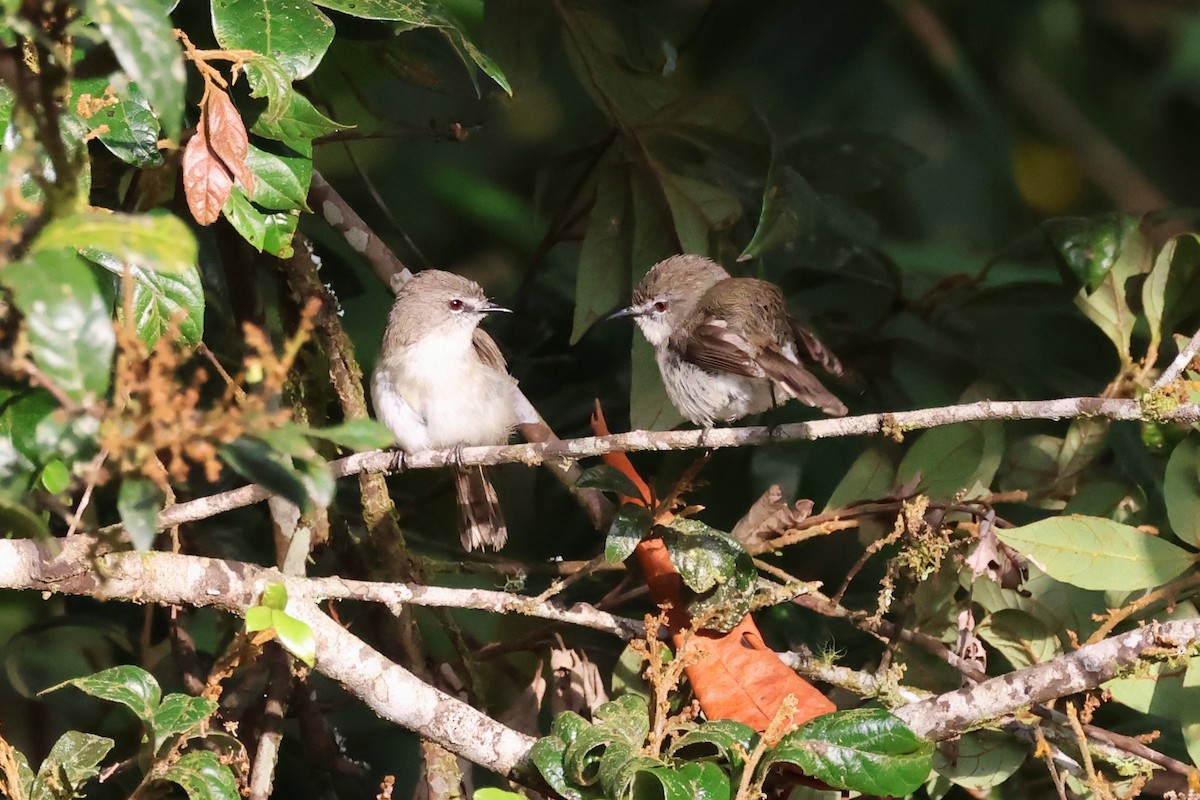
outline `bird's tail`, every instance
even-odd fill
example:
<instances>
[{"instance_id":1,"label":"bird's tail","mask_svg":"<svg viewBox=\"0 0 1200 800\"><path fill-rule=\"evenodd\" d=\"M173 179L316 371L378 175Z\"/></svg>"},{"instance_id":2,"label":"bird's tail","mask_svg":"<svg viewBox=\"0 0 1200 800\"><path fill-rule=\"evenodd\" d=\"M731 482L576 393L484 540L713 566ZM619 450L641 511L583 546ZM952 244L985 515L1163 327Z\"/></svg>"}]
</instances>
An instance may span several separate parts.
<instances>
[{"instance_id":1,"label":"bird's tail","mask_svg":"<svg viewBox=\"0 0 1200 800\"><path fill-rule=\"evenodd\" d=\"M459 466L454 469L457 496L462 520L461 541L464 549L468 551L488 547L498 551L506 543L508 534L496 493L485 468L481 466Z\"/></svg>"}]
</instances>

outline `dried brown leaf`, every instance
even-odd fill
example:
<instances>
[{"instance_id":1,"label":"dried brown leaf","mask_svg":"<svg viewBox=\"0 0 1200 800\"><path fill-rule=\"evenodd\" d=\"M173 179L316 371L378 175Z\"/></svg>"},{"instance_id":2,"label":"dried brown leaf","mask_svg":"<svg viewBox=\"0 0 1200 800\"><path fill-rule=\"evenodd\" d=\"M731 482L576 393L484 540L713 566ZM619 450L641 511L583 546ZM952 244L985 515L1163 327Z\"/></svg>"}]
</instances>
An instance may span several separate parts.
<instances>
[{"instance_id":1,"label":"dried brown leaf","mask_svg":"<svg viewBox=\"0 0 1200 800\"><path fill-rule=\"evenodd\" d=\"M182 163L184 189L189 209L200 225L210 225L218 219L222 209L232 192L233 177L222 161L210 147L205 133L204 114L202 114L201 123L185 148Z\"/></svg>"},{"instance_id":2,"label":"dried brown leaf","mask_svg":"<svg viewBox=\"0 0 1200 800\"><path fill-rule=\"evenodd\" d=\"M208 145L229 171L241 184L248 196L252 196L254 191L254 176L246 164L249 145L246 127L231 99L226 92L214 88L209 91L202 125L206 133Z\"/></svg>"},{"instance_id":3,"label":"dried brown leaf","mask_svg":"<svg viewBox=\"0 0 1200 800\"><path fill-rule=\"evenodd\" d=\"M735 526L730 534L753 554L767 550L766 543L797 527L810 516L814 505L811 500L801 499L793 506L784 501L781 488L777 485L772 485L748 510Z\"/></svg>"}]
</instances>

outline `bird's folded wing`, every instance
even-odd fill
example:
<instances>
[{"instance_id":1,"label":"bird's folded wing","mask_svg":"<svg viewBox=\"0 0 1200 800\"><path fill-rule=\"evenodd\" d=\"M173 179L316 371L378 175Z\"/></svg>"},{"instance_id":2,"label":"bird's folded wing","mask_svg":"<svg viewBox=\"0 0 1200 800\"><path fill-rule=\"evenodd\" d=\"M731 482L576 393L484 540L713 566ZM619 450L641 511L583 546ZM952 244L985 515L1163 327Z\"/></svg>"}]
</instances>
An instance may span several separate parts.
<instances>
[{"instance_id":1,"label":"bird's folded wing","mask_svg":"<svg viewBox=\"0 0 1200 800\"><path fill-rule=\"evenodd\" d=\"M812 332L790 320L789 324L797 342L801 344L811 359L822 367L828 374L839 377L843 376L844 370L840 360L831 352L825 346Z\"/></svg>"},{"instance_id":2,"label":"bird's folded wing","mask_svg":"<svg viewBox=\"0 0 1200 800\"><path fill-rule=\"evenodd\" d=\"M711 372L725 372L751 377L767 377L758 362L759 348L732 329L723 318L709 317L691 328L689 335L673 342L683 360Z\"/></svg>"}]
</instances>

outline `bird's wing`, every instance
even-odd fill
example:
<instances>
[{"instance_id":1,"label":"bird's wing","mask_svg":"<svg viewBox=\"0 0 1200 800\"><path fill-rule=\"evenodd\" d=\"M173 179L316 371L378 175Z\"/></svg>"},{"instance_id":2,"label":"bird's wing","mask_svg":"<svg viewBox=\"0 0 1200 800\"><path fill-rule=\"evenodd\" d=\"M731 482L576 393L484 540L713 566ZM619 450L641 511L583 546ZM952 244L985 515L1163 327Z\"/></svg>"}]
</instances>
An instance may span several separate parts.
<instances>
[{"instance_id":1,"label":"bird's wing","mask_svg":"<svg viewBox=\"0 0 1200 800\"><path fill-rule=\"evenodd\" d=\"M812 360L821 366L828 374L838 377L844 376L844 368L840 361L813 333L789 318L788 321L795 339L804 349Z\"/></svg>"},{"instance_id":2,"label":"bird's wing","mask_svg":"<svg viewBox=\"0 0 1200 800\"><path fill-rule=\"evenodd\" d=\"M371 393L377 419L390 429L401 449L410 453L428 449L430 446L426 421L404 398L399 392L385 370L376 370L372 377L371 386Z\"/></svg>"},{"instance_id":3,"label":"bird's wing","mask_svg":"<svg viewBox=\"0 0 1200 800\"><path fill-rule=\"evenodd\" d=\"M759 348L731 328L727 320L713 316L708 316L693 325L687 335L674 338L672 344L684 360L710 372L725 372L751 377L766 377L757 359Z\"/></svg>"},{"instance_id":4,"label":"bird's wing","mask_svg":"<svg viewBox=\"0 0 1200 800\"><path fill-rule=\"evenodd\" d=\"M847 412L846 406L806 369L780 350L776 344L751 342L736 332L727 320L710 316L700 321L691 328L690 335L676 340L682 359L709 371L730 373L756 378L766 378L775 382L789 395L834 416L844 416ZM828 363L836 366L836 375L841 373L840 362L810 333L806 332L801 342L810 354L816 349L822 355L814 357L829 369Z\"/></svg>"},{"instance_id":5,"label":"bird's wing","mask_svg":"<svg viewBox=\"0 0 1200 800\"><path fill-rule=\"evenodd\" d=\"M473 333L472 343L477 355L484 364L502 372L507 372L506 360L495 341L490 335L480 328L476 328Z\"/></svg>"}]
</instances>

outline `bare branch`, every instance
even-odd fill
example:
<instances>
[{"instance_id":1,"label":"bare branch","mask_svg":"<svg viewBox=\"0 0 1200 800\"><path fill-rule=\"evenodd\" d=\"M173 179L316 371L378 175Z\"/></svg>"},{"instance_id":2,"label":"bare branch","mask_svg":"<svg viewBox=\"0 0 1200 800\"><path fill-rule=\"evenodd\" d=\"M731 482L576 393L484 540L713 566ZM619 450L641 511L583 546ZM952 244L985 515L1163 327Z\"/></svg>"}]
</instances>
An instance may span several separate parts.
<instances>
[{"instance_id":1,"label":"bare branch","mask_svg":"<svg viewBox=\"0 0 1200 800\"><path fill-rule=\"evenodd\" d=\"M466 465L520 462L530 466L564 458L576 459L615 452L658 451L727 448L770 443L880 434L893 435L945 425L986 420L1068 419L1087 416L1129 421L1146 418L1137 400L1084 397L1039 401L987 401L921 410L866 415L783 425L675 431L637 431L606 436L513 445L462 448L457 454L452 450L431 450L408 455L393 451L372 451L349 456L330 463L336 478L367 472L382 472L440 467L456 462ZM271 493L259 485L253 485L175 505L162 512L159 522L161 528L207 518L223 512L260 502ZM1156 419L1184 423L1200 422L1200 405L1184 404Z\"/></svg>"},{"instance_id":2,"label":"bare branch","mask_svg":"<svg viewBox=\"0 0 1200 800\"><path fill-rule=\"evenodd\" d=\"M1183 347L1178 355L1160 376L1153 386L1151 390L1160 390L1181 375L1183 371L1200 352L1200 331L1197 332L1188 343Z\"/></svg>"},{"instance_id":3,"label":"bare branch","mask_svg":"<svg viewBox=\"0 0 1200 800\"><path fill-rule=\"evenodd\" d=\"M1189 649L1200 639L1200 618L1150 624L1040 664L987 680L973 687L951 692L897 709L895 713L919 735L936 740L947 738L988 720L996 719L1034 704L1092 689L1130 669L1146 654L1158 659L1186 657Z\"/></svg>"}]
</instances>

